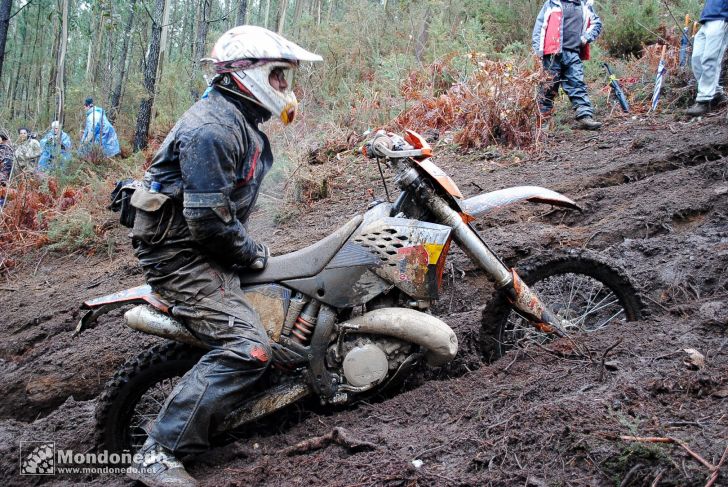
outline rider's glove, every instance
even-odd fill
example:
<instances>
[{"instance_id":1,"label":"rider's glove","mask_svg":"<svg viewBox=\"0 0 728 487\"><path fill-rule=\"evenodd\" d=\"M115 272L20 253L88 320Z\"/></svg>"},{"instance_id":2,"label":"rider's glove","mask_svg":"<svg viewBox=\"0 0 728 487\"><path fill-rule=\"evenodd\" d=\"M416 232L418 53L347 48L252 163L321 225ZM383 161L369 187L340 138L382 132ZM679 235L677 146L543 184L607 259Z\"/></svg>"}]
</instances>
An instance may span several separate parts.
<instances>
[{"instance_id":1,"label":"rider's glove","mask_svg":"<svg viewBox=\"0 0 728 487\"><path fill-rule=\"evenodd\" d=\"M258 242L256 245L256 256L249 266L249 269L257 271L261 271L266 267L268 259L270 256L270 252L267 246Z\"/></svg>"}]
</instances>

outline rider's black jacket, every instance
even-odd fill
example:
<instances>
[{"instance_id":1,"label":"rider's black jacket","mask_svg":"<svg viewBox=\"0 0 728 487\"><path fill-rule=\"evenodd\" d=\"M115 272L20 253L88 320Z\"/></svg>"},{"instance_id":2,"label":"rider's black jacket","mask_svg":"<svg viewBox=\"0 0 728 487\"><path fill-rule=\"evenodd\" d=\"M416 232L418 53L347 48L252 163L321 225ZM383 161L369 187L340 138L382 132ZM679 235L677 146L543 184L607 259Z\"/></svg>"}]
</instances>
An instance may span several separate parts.
<instances>
[{"instance_id":1,"label":"rider's black jacket","mask_svg":"<svg viewBox=\"0 0 728 487\"><path fill-rule=\"evenodd\" d=\"M145 192L149 203L143 202L134 206L143 210L137 214L133 235L137 254L144 264L145 256L156 260L165 253L170 258L183 247L194 247L225 265L248 266L256 256L256 244L246 231L244 225L256 201L262 180L272 165L273 159L268 139L258 128L258 124L270 117L269 113L252 103L213 88L206 97L197 102L185 113L165 139L144 176L144 185L147 191L153 186L159 193ZM172 199L160 205L153 203L160 193Z\"/></svg>"}]
</instances>

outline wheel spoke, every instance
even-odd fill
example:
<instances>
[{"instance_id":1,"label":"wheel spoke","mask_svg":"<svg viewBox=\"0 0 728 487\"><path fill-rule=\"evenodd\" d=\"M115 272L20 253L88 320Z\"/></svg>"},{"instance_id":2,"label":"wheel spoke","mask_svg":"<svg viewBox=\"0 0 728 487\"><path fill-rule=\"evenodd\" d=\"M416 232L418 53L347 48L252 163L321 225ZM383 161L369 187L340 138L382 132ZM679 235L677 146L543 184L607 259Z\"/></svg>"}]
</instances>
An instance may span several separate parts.
<instances>
[{"instance_id":1,"label":"wheel spoke","mask_svg":"<svg viewBox=\"0 0 728 487\"><path fill-rule=\"evenodd\" d=\"M551 307L567 328L579 333L590 333L603 328L619 317L628 315L620 298L624 293L624 286L616 288L610 287L600 278L593 277L589 274L577 271L550 274L547 270L546 277L528 284L543 300L546 305ZM512 310L501 324L497 342L506 349L516 346L525 347L532 343L544 343L553 339L553 335L543 333L534 328L530 322ZM585 268L591 261L577 260L578 264Z\"/></svg>"},{"instance_id":2,"label":"wheel spoke","mask_svg":"<svg viewBox=\"0 0 728 487\"><path fill-rule=\"evenodd\" d=\"M583 323L583 322L587 316L597 312L614 304L618 304L620 300L616 299L615 300L602 305L605 300L614 295L610 291L610 294L608 295L599 302L594 305L594 308L588 309L579 317L577 323Z\"/></svg>"},{"instance_id":3,"label":"wheel spoke","mask_svg":"<svg viewBox=\"0 0 728 487\"><path fill-rule=\"evenodd\" d=\"M619 309L617 312L606 320L600 325L599 325L595 328L592 331L600 329L607 325L610 322L615 318L621 314L624 313L624 309Z\"/></svg>"}]
</instances>

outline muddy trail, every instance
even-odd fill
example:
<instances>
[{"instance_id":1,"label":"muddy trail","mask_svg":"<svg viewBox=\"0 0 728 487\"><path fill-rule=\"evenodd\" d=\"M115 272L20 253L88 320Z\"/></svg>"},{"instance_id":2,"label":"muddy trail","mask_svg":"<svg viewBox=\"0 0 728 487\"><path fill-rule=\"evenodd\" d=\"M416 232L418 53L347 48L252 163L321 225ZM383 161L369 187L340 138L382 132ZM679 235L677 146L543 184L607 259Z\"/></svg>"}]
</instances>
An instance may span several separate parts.
<instances>
[{"instance_id":1,"label":"muddy trail","mask_svg":"<svg viewBox=\"0 0 728 487\"><path fill-rule=\"evenodd\" d=\"M477 223L478 231L509 264L565 248L589 251L620 264L641 288L650 318L615 329L610 327L577 340L590 354L577 353L573 345L560 343L511 354L487 366L481 363L477 347L481 311L493 292L482 273L457 249L451 254L441 299L434 311L455 329L460 343L459 357L445 369L428 371L427 376L398 395L366 401L333 412L307 403L287 410L185 462L203 485L330 485L334 486L491 485L590 485L651 486L705 485L713 472L695 456L716 467L728 447L728 125L724 114L688 124L666 117L647 120L611 120L599 134L562 130L551 136L545 150L533 155L503 150L455 151L441 142L435 162L452 175L465 196L516 185L541 185L566 194L582 205L584 212L566 211L540 205L520 205L494 213ZM20 270L0 286L0 477L6 485L131 485L123 476L79 474L36 477L19 476L19 441L54 440L57 447L82 452L92 450L95 397L119 365L158 339L134 333L121 324L121 310L104 317L95 328L73 338L79 304L85 299L141 284L144 279L129 249L124 230L110 234L109 252L102 255L55 255L41 251L29 257ZM347 159L320 167L331 175L329 198L314 203L277 227L269 222L289 210L262 204L251 220L251 231L270 244L274 254L292 251L322 238L368 205L370 187L377 196L384 197L376 166L361 160ZM331 433L337 427L370 446L352 449L333 442L295 454L285 449L305 440ZM676 443L630 442L619 437L670 437L683 442L695 455ZM693 366L685 349L695 349L705 357L704 367ZM728 459L724 460L715 485L728 485Z\"/></svg>"}]
</instances>

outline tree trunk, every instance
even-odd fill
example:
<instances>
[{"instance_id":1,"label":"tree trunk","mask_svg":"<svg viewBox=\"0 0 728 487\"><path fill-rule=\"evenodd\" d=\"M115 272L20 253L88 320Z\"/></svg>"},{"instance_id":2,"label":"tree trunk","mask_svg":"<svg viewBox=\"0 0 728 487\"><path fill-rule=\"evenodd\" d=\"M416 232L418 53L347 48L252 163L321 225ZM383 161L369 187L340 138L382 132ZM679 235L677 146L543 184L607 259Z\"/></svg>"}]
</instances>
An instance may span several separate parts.
<instances>
[{"instance_id":1,"label":"tree trunk","mask_svg":"<svg viewBox=\"0 0 728 487\"><path fill-rule=\"evenodd\" d=\"M99 15L98 28L94 54L94 63L92 75L92 83L95 91L98 85L99 77L99 70L102 63L102 57L105 26L105 5L101 4Z\"/></svg>"},{"instance_id":2,"label":"tree trunk","mask_svg":"<svg viewBox=\"0 0 728 487\"><path fill-rule=\"evenodd\" d=\"M12 0L3 0L0 4L0 79L2 79L2 73L7 36L12 6Z\"/></svg>"},{"instance_id":3,"label":"tree trunk","mask_svg":"<svg viewBox=\"0 0 728 487\"><path fill-rule=\"evenodd\" d=\"M49 73L45 96L44 95L45 107L45 113L50 114L51 113L51 105L55 102L56 92L56 84L58 61L57 59L56 62L51 64L51 68ZM50 53L59 53L60 41L62 33L62 27L60 17L54 16L53 28L54 36ZM60 11L62 16L63 7L59 4Z\"/></svg>"},{"instance_id":4,"label":"tree trunk","mask_svg":"<svg viewBox=\"0 0 728 487\"><path fill-rule=\"evenodd\" d=\"M201 59L205 56L206 42L209 24L209 19L211 11L211 0L201 0L201 7L197 25L197 35L195 47L195 57L194 61L196 66L198 66Z\"/></svg>"},{"instance_id":5,"label":"tree trunk","mask_svg":"<svg viewBox=\"0 0 728 487\"><path fill-rule=\"evenodd\" d=\"M277 33L282 34L284 27L287 10L288 4L288 0L280 0L279 9L279 14L277 26Z\"/></svg>"},{"instance_id":6,"label":"tree trunk","mask_svg":"<svg viewBox=\"0 0 728 487\"><path fill-rule=\"evenodd\" d=\"M97 69L100 58L100 53L103 31L103 6L99 4L97 18L95 23L96 27L95 38L93 31L89 37L90 46L89 44L88 62L86 74L86 78L91 84L95 93L98 70Z\"/></svg>"},{"instance_id":7,"label":"tree trunk","mask_svg":"<svg viewBox=\"0 0 728 487\"><path fill-rule=\"evenodd\" d=\"M197 29L194 54L193 59L193 66L192 75L190 81L190 91L193 101L197 101L200 95L197 88L197 83L201 65L200 60L205 57L206 49L206 41L209 24L209 19L211 11L211 0L200 0L199 9L199 14L197 24Z\"/></svg>"},{"instance_id":8,"label":"tree trunk","mask_svg":"<svg viewBox=\"0 0 728 487\"><path fill-rule=\"evenodd\" d=\"M245 25L247 16L248 0L240 0L239 5L236 22L236 25Z\"/></svg>"},{"instance_id":9,"label":"tree trunk","mask_svg":"<svg viewBox=\"0 0 728 487\"><path fill-rule=\"evenodd\" d=\"M156 80L161 82L164 67L164 63L167 57L168 34L169 30L168 27L171 7L170 9L169 2L165 1L165 6L163 16L160 44L159 58L156 75ZM153 104L152 114L151 118L155 120L157 112L157 106ZM155 98L156 96L156 89L155 91Z\"/></svg>"},{"instance_id":10,"label":"tree trunk","mask_svg":"<svg viewBox=\"0 0 728 487\"><path fill-rule=\"evenodd\" d=\"M163 17L160 44L159 60L156 79L161 79L163 71L163 66L167 56L168 42L168 34L169 30L168 28L170 17L170 7L169 2L165 2L165 7Z\"/></svg>"},{"instance_id":11,"label":"tree trunk","mask_svg":"<svg viewBox=\"0 0 728 487\"><path fill-rule=\"evenodd\" d=\"M265 12L264 27L268 29L269 23L270 3L272 1L270 0L266 0L266 7Z\"/></svg>"},{"instance_id":12,"label":"tree trunk","mask_svg":"<svg viewBox=\"0 0 728 487\"><path fill-rule=\"evenodd\" d=\"M86 66L86 71L85 76L87 81L90 77L90 69L92 64L93 48L93 33L91 30L89 33L89 42L87 55Z\"/></svg>"},{"instance_id":13,"label":"tree trunk","mask_svg":"<svg viewBox=\"0 0 728 487\"><path fill-rule=\"evenodd\" d=\"M9 101L12 107L11 112L11 118L14 118L17 112L17 100L19 99L18 92L19 81L21 77L21 68L23 67L25 55L28 49L20 49L20 51L17 62L17 68L13 80L13 87L9 97ZM26 44L28 28L26 20L24 20L22 24L22 39L20 45L25 46Z\"/></svg>"},{"instance_id":14,"label":"tree trunk","mask_svg":"<svg viewBox=\"0 0 728 487\"><path fill-rule=\"evenodd\" d=\"M178 49L178 58L183 58L184 54L185 46L191 44L189 41L193 35L192 30L193 32L194 13L194 9L191 9L189 0L185 0L179 8L181 9L182 23L182 29L179 40L177 43Z\"/></svg>"},{"instance_id":15,"label":"tree trunk","mask_svg":"<svg viewBox=\"0 0 728 487\"><path fill-rule=\"evenodd\" d=\"M166 0L156 0L154 17L152 20L152 31L147 58L145 63L144 78L143 84L146 92L146 96L141 102L136 127L134 149L136 151L146 148L148 141L148 135L151 119L152 108L154 101L155 93L156 75L159 58L162 28L162 22Z\"/></svg>"},{"instance_id":16,"label":"tree trunk","mask_svg":"<svg viewBox=\"0 0 728 487\"><path fill-rule=\"evenodd\" d=\"M431 20L430 7L428 6L425 13L424 17L420 25L419 31L415 39L415 56L418 62L422 64L422 57L426 48L429 36L429 28Z\"/></svg>"},{"instance_id":17,"label":"tree trunk","mask_svg":"<svg viewBox=\"0 0 728 487\"><path fill-rule=\"evenodd\" d=\"M61 32L58 53L58 59L56 71L56 80L55 84L56 96L56 106L55 119L59 121L60 125L63 126L64 118L65 88L65 61L67 48L68 34L68 22L69 0L63 0L61 16Z\"/></svg>"},{"instance_id":18,"label":"tree trunk","mask_svg":"<svg viewBox=\"0 0 728 487\"><path fill-rule=\"evenodd\" d=\"M304 0L296 0L296 4L293 21L292 23L295 34L297 37L300 33L300 21L303 9Z\"/></svg>"},{"instance_id":19,"label":"tree trunk","mask_svg":"<svg viewBox=\"0 0 728 487\"><path fill-rule=\"evenodd\" d=\"M34 35L33 42L30 54L30 61L27 73L27 85L25 90L24 107L24 117L27 121L30 118L29 115L30 106L32 102L31 95L36 86L31 86L31 80L39 80L41 77L39 72L43 63L36 60L36 54L39 37L39 32L41 29L41 25L40 21L41 17L41 7L39 4L35 21ZM36 82L33 84L37 85L41 83ZM34 117L37 121L37 115Z\"/></svg>"},{"instance_id":20,"label":"tree trunk","mask_svg":"<svg viewBox=\"0 0 728 487\"><path fill-rule=\"evenodd\" d=\"M129 42L131 37L131 33L134 21L136 0L131 0L130 9L130 13L124 29L122 50L119 65L121 69L118 79L117 78L111 98L111 106L108 114L111 122L114 122L118 113L121 99L122 90L127 68L127 61ZM63 0L67 3L68 0Z\"/></svg>"},{"instance_id":21,"label":"tree trunk","mask_svg":"<svg viewBox=\"0 0 728 487\"><path fill-rule=\"evenodd\" d=\"M193 70L196 64L195 55L197 51L196 44L198 24L201 10L201 0L190 0L195 6L193 17L191 21L192 22L190 40L189 44L190 46L190 57L192 61L192 68Z\"/></svg>"}]
</instances>

